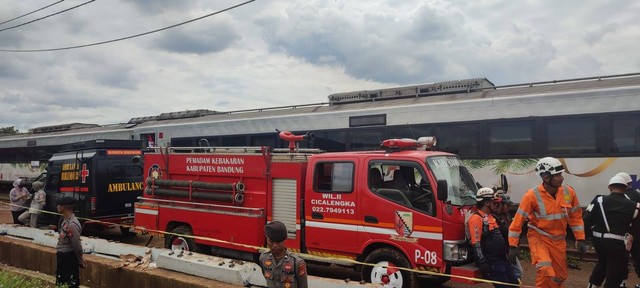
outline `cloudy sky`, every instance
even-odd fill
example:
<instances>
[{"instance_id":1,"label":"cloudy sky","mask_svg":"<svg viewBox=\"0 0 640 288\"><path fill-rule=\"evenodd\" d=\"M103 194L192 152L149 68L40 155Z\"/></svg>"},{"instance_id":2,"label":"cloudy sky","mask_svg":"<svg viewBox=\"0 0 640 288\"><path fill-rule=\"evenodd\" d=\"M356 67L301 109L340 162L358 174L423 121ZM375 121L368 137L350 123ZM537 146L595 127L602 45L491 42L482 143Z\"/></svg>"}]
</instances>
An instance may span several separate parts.
<instances>
[{"instance_id":1,"label":"cloudy sky","mask_svg":"<svg viewBox=\"0 0 640 288\"><path fill-rule=\"evenodd\" d=\"M204 109L223 111L322 102L332 93L479 77L486 77L497 85L580 77L640 72L640 1L591 1L405 0L379 0L357 1L335 0L258 0L237 9L176 28L134 39L93 47L53 52L21 53L0 52L0 126L14 126L23 131L33 127L76 122L103 124L127 122L130 118L183 110ZM46 49L94 43L150 31L201 16L243 2L232 0L209 1L185 0L97 0L82 7L30 24L0 32L0 49ZM0 23L58 1L53 0L0 0ZM60 11L87 1L68 0L23 18L0 25L0 30Z\"/></svg>"}]
</instances>

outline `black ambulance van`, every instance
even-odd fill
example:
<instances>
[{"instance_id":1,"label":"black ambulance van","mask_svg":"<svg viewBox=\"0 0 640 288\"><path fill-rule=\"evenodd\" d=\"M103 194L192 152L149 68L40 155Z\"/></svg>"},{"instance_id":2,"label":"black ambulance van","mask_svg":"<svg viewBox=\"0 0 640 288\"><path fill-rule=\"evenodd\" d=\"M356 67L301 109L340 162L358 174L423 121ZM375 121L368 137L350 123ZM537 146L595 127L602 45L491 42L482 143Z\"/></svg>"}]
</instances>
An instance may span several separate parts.
<instances>
[{"instance_id":1,"label":"black ambulance van","mask_svg":"<svg viewBox=\"0 0 640 288\"><path fill-rule=\"evenodd\" d=\"M101 221L97 223L85 220L85 223L102 224L108 223L123 224L133 224L134 203L143 192L143 166L139 163L134 163L133 158L141 159L143 142L135 140L93 140L64 145L59 153L54 154L49 161L46 169L47 177L45 188L47 195L47 210L56 211L56 200L60 197L69 196L77 199L74 209L77 217ZM128 229L121 226L122 234L128 234ZM50 223L56 220L50 218Z\"/></svg>"}]
</instances>

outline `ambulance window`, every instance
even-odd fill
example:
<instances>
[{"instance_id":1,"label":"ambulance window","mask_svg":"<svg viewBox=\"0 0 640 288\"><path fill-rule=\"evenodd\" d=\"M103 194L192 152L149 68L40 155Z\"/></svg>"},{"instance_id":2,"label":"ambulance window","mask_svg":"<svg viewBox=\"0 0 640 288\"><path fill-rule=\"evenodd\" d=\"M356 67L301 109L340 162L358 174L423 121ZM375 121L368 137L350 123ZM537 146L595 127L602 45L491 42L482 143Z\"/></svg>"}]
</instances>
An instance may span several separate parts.
<instances>
[{"instance_id":1,"label":"ambulance window","mask_svg":"<svg viewBox=\"0 0 640 288\"><path fill-rule=\"evenodd\" d=\"M314 190L318 192L329 193L351 193L353 190L354 164L350 162L324 162L316 164L314 180Z\"/></svg>"},{"instance_id":2,"label":"ambulance window","mask_svg":"<svg viewBox=\"0 0 640 288\"><path fill-rule=\"evenodd\" d=\"M108 176L109 174L110 179L119 180L127 180L125 179L140 177L142 174L142 167L135 165L112 165L108 171Z\"/></svg>"}]
</instances>

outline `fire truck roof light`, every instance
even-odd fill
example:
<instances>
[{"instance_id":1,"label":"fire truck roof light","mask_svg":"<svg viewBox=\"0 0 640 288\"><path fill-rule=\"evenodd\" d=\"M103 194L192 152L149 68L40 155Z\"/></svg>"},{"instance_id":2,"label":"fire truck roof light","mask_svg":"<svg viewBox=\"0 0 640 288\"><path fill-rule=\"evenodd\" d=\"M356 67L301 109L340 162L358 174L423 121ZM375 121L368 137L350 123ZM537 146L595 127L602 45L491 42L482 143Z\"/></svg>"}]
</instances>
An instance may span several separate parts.
<instances>
[{"instance_id":1,"label":"fire truck roof light","mask_svg":"<svg viewBox=\"0 0 640 288\"><path fill-rule=\"evenodd\" d=\"M436 146L437 140L435 136L426 136L424 137L420 137L417 142L421 147L419 148L423 148L426 150L430 149Z\"/></svg>"},{"instance_id":2,"label":"fire truck roof light","mask_svg":"<svg viewBox=\"0 0 640 288\"><path fill-rule=\"evenodd\" d=\"M387 139L382 142L381 147L382 148L386 150L416 150L419 146L418 142L416 140L407 138L402 138L404 139Z\"/></svg>"}]
</instances>

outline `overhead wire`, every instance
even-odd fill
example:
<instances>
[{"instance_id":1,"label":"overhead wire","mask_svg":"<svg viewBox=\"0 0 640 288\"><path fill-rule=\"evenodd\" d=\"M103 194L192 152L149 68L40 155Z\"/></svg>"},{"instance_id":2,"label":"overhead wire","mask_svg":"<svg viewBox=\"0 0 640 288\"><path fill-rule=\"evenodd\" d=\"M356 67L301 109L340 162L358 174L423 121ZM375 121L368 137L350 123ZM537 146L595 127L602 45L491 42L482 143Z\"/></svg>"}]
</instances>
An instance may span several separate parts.
<instances>
[{"instance_id":1,"label":"overhead wire","mask_svg":"<svg viewBox=\"0 0 640 288\"><path fill-rule=\"evenodd\" d=\"M38 9L25 14L19 16L2 22L0 22L0 25L16 20L21 18L32 14L50 7L60 3L64 1L65 0L60 0L60 1L53 3Z\"/></svg>"},{"instance_id":2,"label":"overhead wire","mask_svg":"<svg viewBox=\"0 0 640 288\"><path fill-rule=\"evenodd\" d=\"M0 33L1 32L8 30L13 29L33 23L53 16L72 10L80 7L95 1L97 0L91 0L86 2L85 2L69 8L41 17L24 23L9 27L2 29L0 29Z\"/></svg>"},{"instance_id":3,"label":"overhead wire","mask_svg":"<svg viewBox=\"0 0 640 288\"><path fill-rule=\"evenodd\" d=\"M237 8L245 5L255 1L256 0L251 0L220 10L189 20L168 26L158 29L146 32L133 35L110 40L104 41L81 45L72 46L56 48L42 49L25 49L21 50L17 49L0 49L0 52L44 52L66 50L95 46L126 40L143 36L159 32L180 26L200 20Z\"/></svg>"}]
</instances>

